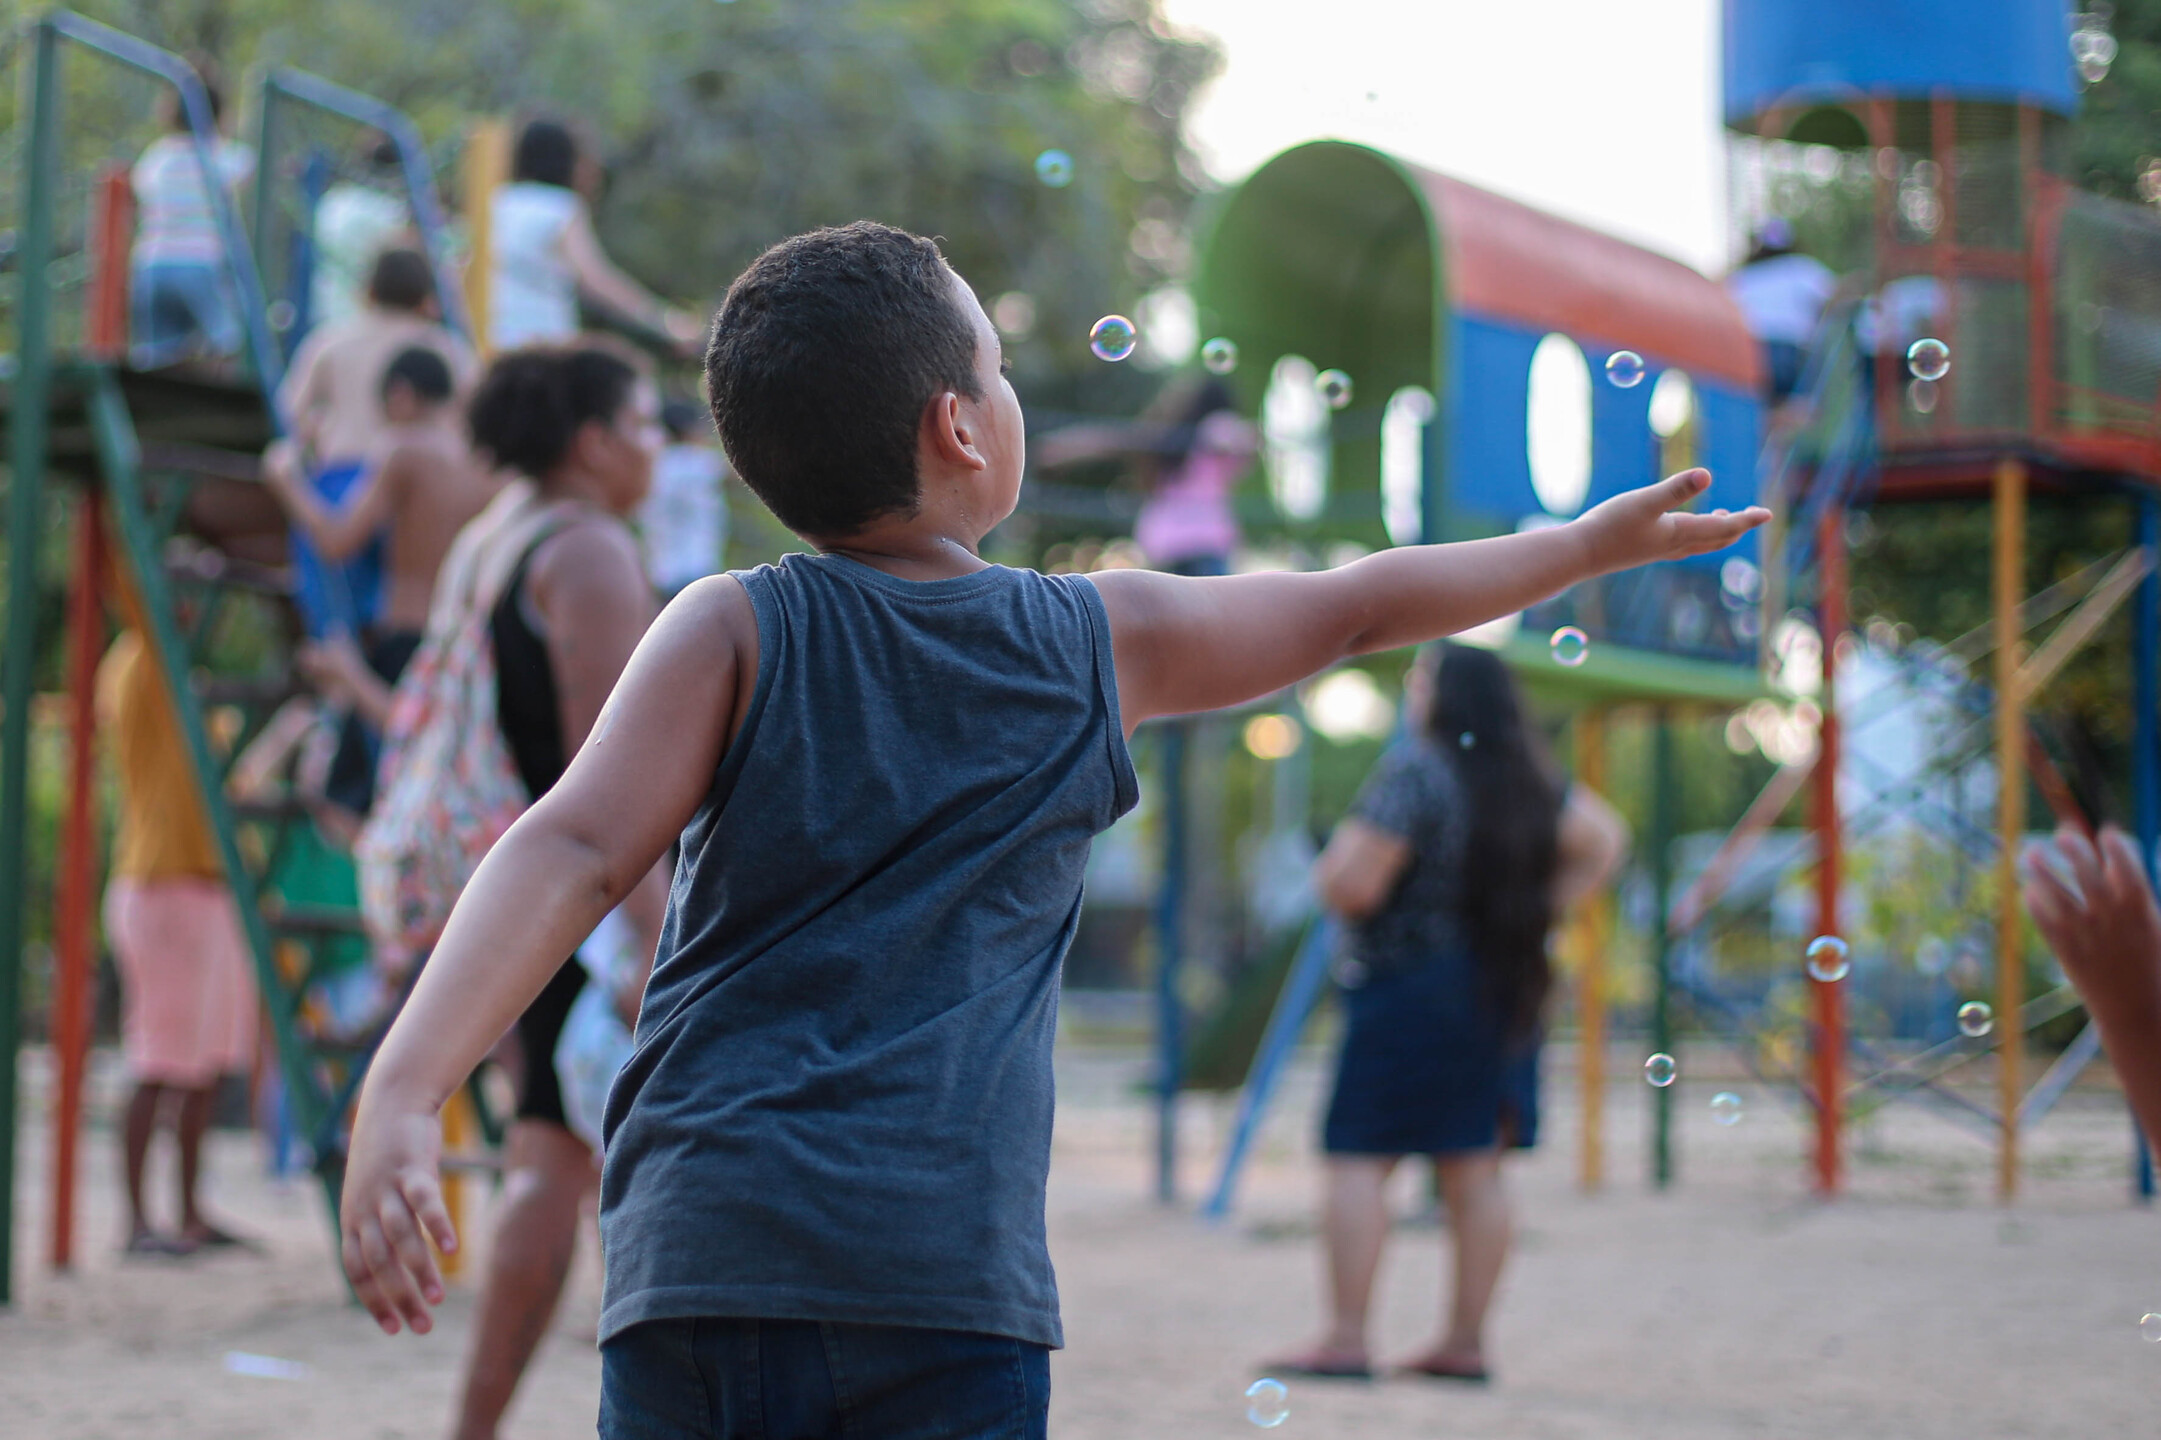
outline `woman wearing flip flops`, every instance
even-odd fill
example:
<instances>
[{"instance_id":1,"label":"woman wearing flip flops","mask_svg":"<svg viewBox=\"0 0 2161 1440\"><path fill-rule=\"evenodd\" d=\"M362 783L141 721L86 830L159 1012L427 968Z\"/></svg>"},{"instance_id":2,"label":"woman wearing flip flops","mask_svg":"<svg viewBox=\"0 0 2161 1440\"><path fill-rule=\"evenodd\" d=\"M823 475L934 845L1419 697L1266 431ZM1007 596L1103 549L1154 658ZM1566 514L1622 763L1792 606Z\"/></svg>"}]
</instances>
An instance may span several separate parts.
<instances>
[{"instance_id":1,"label":"woman wearing flip flops","mask_svg":"<svg viewBox=\"0 0 2161 1440\"><path fill-rule=\"evenodd\" d=\"M1274 1377L1372 1378L1367 1315L1389 1227L1385 1187L1399 1160L1430 1157L1453 1244L1453 1280L1437 1340L1397 1367L1401 1373L1477 1383L1490 1378L1484 1325L1509 1249L1513 1222L1501 1175L1501 1154L1536 1142L1539 1021L1551 979L1545 944L1556 914L1608 880L1626 851L1627 827L1603 799L1556 776L1503 664L1489 651L1443 642L1422 651L1406 683L1407 733L1382 757L1316 865L1319 895L1347 924L1351 944L1338 972L1347 1021L1325 1131L1324 1230L1329 1322L1317 1343L1264 1367Z\"/></svg>"}]
</instances>

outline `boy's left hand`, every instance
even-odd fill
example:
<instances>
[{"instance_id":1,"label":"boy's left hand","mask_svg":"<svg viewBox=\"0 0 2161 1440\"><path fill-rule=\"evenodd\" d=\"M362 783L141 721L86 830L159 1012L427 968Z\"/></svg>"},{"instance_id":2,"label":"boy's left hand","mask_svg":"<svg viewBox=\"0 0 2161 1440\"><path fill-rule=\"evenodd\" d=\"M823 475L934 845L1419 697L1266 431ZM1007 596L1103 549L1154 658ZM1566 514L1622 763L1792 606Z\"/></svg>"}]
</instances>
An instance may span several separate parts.
<instances>
[{"instance_id":1,"label":"boy's left hand","mask_svg":"<svg viewBox=\"0 0 2161 1440\"><path fill-rule=\"evenodd\" d=\"M1613 497L1587 512L1572 524L1580 527L1597 573L1607 573L1645 564L1689 557L1723 548L1771 518L1769 510L1755 505L1734 513L1722 509L1705 514L1688 513L1681 508L1708 489L1712 478L1707 470L1696 468L1677 473L1658 483Z\"/></svg>"}]
</instances>

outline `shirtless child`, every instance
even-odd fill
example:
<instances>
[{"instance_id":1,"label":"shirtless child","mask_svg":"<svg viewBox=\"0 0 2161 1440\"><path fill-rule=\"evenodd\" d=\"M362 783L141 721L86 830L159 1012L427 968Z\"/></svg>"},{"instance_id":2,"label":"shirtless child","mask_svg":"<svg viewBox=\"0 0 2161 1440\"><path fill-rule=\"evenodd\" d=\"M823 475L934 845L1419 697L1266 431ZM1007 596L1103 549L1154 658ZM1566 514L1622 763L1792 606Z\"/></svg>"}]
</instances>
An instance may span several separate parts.
<instances>
[{"instance_id":1,"label":"shirtless child","mask_svg":"<svg viewBox=\"0 0 2161 1440\"><path fill-rule=\"evenodd\" d=\"M382 378L392 357L416 345L434 350L447 360L455 391L464 392L477 369L470 346L442 324L433 268L424 254L409 248L389 248L376 257L368 281L366 307L350 318L316 328L300 346L279 392L317 498L331 506L346 505L393 442L381 397ZM369 534L344 555L342 588L319 571L316 560L332 565L331 556L301 559L302 603L312 630L319 633L341 622L363 629L379 622L382 559ZM350 610L329 600L334 587L350 592Z\"/></svg>"},{"instance_id":2,"label":"shirtless child","mask_svg":"<svg viewBox=\"0 0 2161 1440\"><path fill-rule=\"evenodd\" d=\"M380 408L386 422L377 443L388 449L346 504L333 509L301 475L296 445L286 441L266 455L265 476L294 521L327 562L337 563L387 532L385 592L377 621L363 634L364 650L342 636L323 641L303 653L303 664L321 689L353 707L324 791L327 798L357 816L365 816L372 799L376 735L388 713L391 688L419 645L439 568L456 533L494 497L496 482L474 458L462 429L451 366L436 348L420 344L395 353L379 377Z\"/></svg>"}]
</instances>

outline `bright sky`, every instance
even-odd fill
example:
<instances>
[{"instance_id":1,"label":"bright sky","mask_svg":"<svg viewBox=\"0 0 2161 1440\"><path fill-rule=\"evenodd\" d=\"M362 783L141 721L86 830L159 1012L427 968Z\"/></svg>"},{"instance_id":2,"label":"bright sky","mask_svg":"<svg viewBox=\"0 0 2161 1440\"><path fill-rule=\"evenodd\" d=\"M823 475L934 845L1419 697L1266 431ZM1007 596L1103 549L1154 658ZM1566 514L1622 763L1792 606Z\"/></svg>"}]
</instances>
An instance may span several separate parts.
<instances>
[{"instance_id":1,"label":"bright sky","mask_svg":"<svg viewBox=\"0 0 2161 1440\"><path fill-rule=\"evenodd\" d=\"M1715 275L1730 261L1724 205L1725 161L1718 115L1718 0L1484 0L1164 0L1173 24L1215 35L1225 46L1228 64L1190 116L1190 135L1218 178L1233 182L1293 143L1322 137L1356 140L1677 257Z\"/></svg>"}]
</instances>

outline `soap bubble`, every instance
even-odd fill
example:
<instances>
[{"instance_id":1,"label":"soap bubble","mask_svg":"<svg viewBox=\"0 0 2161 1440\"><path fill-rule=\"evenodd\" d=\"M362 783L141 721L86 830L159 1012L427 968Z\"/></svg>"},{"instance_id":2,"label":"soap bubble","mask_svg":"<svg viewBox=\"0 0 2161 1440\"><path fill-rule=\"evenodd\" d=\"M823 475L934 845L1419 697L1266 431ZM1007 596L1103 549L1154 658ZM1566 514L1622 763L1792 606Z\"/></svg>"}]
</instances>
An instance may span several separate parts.
<instances>
[{"instance_id":1,"label":"soap bubble","mask_svg":"<svg viewBox=\"0 0 2161 1440\"><path fill-rule=\"evenodd\" d=\"M1743 1115L1743 1103L1741 1097L1734 1092L1726 1091L1714 1095L1709 1103L1712 1117L1720 1125L1731 1126L1739 1122Z\"/></svg>"},{"instance_id":2,"label":"soap bubble","mask_svg":"<svg viewBox=\"0 0 2161 1440\"><path fill-rule=\"evenodd\" d=\"M1678 1075L1678 1064L1673 1056L1662 1052L1653 1054L1645 1061L1644 1070L1645 1081L1655 1088L1664 1088L1673 1084Z\"/></svg>"},{"instance_id":3,"label":"soap bubble","mask_svg":"<svg viewBox=\"0 0 2161 1440\"><path fill-rule=\"evenodd\" d=\"M1549 648L1555 663L1572 668L1582 665L1588 658L1589 639L1585 632L1575 626L1564 626L1553 632L1549 642Z\"/></svg>"},{"instance_id":4,"label":"soap bubble","mask_svg":"<svg viewBox=\"0 0 2161 1440\"><path fill-rule=\"evenodd\" d=\"M1064 188L1072 182L1075 170L1074 161L1066 151L1053 148L1042 152L1035 160L1035 171L1040 183L1051 188Z\"/></svg>"},{"instance_id":5,"label":"soap bubble","mask_svg":"<svg viewBox=\"0 0 2161 1440\"><path fill-rule=\"evenodd\" d=\"M1459 735L1459 748L1467 751L1475 748L1476 738L1472 732L1464 732Z\"/></svg>"},{"instance_id":6,"label":"soap bubble","mask_svg":"<svg viewBox=\"0 0 2161 1440\"><path fill-rule=\"evenodd\" d=\"M1913 342L1907 352L1908 368L1916 379L1933 382L1942 379L1950 368L1950 349L1941 339L1923 338Z\"/></svg>"},{"instance_id":7,"label":"soap bubble","mask_svg":"<svg viewBox=\"0 0 2161 1440\"><path fill-rule=\"evenodd\" d=\"M1254 1382L1245 1392L1247 1402L1247 1417L1251 1423L1260 1428L1276 1428L1284 1423L1289 1413L1287 1387L1280 1381L1270 1378L1263 1378Z\"/></svg>"},{"instance_id":8,"label":"soap bubble","mask_svg":"<svg viewBox=\"0 0 2161 1440\"><path fill-rule=\"evenodd\" d=\"M1330 369L1321 372L1315 379L1315 386L1324 403L1332 410L1342 410L1350 403L1353 392L1352 380L1343 370Z\"/></svg>"},{"instance_id":9,"label":"soap bubble","mask_svg":"<svg viewBox=\"0 0 2161 1440\"><path fill-rule=\"evenodd\" d=\"M2140 1331L2142 1338L2149 1342L2161 1343L2161 1313L2148 1312L2140 1318Z\"/></svg>"},{"instance_id":10,"label":"soap bubble","mask_svg":"<svg viewBox=\"0 0 2161 1440\"><path fill-rule=\"evenodd\" d=\"M1931 381L1916 379L1909 382L1907 389L1907 398L1912 409L1918 414L1925 415L1932 414L1937 407L1939 397L1937 385Z\"/></svg>"},{"instance_id":11,"label":"soap bubble","mask_svg":"<svg viewBox=\"0 0 2161 1440\"><path fill-rule=\"evenodd\" d=\"M2161 160L2152 160L2147 162L2138 177L2137 190L2140 198L2148 203L2161 204Z\"/></svg>"},{"instance_id":12,"label":"soap bubble","mask_svg":"<svg viewBox=\"0 0 2161 1440\"><path fill-rule=\"evenodd\" d=\"M1843 980L1850 971L1849 948L1846 942L1836 936L1824 935L1812 940L1805 950L1806 970L1811 979L1826 983L1833 983Z\"/></svg>"},{"instance_id":13,"label":"soap bubble","mask_svg":"<svg viewBox=\"0 0 2161 1440\"><path fill-rule=\"evenodd\" d=\"M1239 357L1237 344L1226 337L1215 337L1206 341L1201 347L1200 354L1204 368L1212 374L1221 375L1229 374L1236 369Z\"/></svg>"},{"instance_id":14,"label":"soap bubble","mask_svg":"<svg viewBox=\"0 0 2161 1440\"><path fill-rule=\"evenodd\" d=\"M272 330L281 334L291 329L298 321L297 307L289 300L279 299L270 302L265 309L266 322Z\"/></svg>"},{"instance_id":15,"label":"soap bubble","mask_svg":"<svg viewBox=\"0 0 2161 1440\"><path fill-rule=\"evenodd\" d=\"M2105 71L2119 53L2119 44L2110 33L2094 24L2090 23L2074 31L2069 40L2072 57L2083 66L2088 62L2096 63Z\"/></svg>"},{"instance_id":16,"label":"soap bubble","mask_svg":"<svg viewBox=\"0 0 2161 1440\"><path fill-rule=\"evenodd\" d=\"M1090 330L1090 348L1097 357L1106 361L1123 361L1133 353L1137 344L1137 330L1132 320L1116 314L1100 318Z\"/></svg>"},{"instance_id":17,"label":"soap bubble","mask_svg":"<svg viewBox=\"0 0 2161 1440\"><path fill-rule=\"evenodd\" d=\"M1989 1034L1993 1028L1993 1012L1991 1006L1982 1001L1969 1001L1958 1007L1957 1022L1960 1032L1968 1038L1980 1038Z\"/></svg>"},{"instance_id":18,"label":"soap bubble","mask_svg":"<svg viewBox=\"0 0 2161 1440\"><path fill-rule=\"evenodd\" d=\"M2101 59L2098 54L2089 54L2076 60L2076 68L2082 81L2090 85L2097 84L2108 75L2111 62Z\"/></svg>"},{"instance_id":19,"label":"soap bubble","mask_svg":"<svg viewBox=\"0 0 2161 1440\"><path fill-rule=\"evenodd\" d=\"M1627 389L1635 387L1644 378L1646 367L1642 357L1633 351L1619 350L1610 354L1605 363L1605 372L1610 382L1618 388Z\"/></svg>"}]
</instances>

